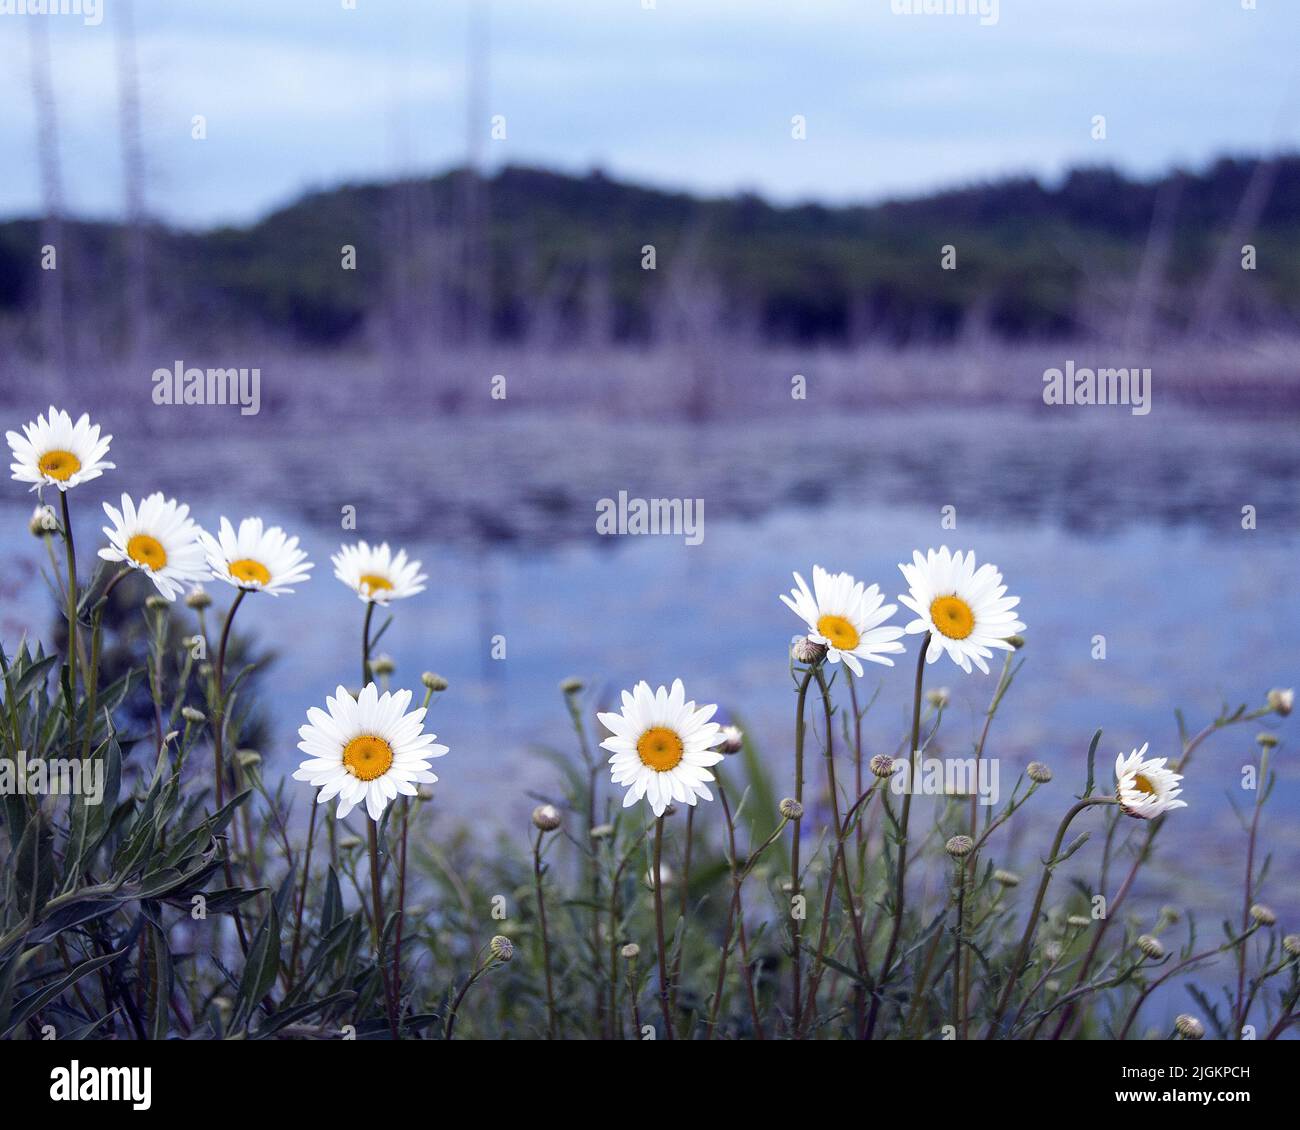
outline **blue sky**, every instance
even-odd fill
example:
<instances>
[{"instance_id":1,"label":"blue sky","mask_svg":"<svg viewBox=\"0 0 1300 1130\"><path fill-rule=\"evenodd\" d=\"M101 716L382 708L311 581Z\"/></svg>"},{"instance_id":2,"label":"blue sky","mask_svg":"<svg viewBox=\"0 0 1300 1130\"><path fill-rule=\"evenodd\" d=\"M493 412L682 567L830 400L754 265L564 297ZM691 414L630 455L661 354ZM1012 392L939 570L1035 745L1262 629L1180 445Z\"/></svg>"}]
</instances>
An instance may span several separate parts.
<instances>
[{"instance_id":1,"label":"blue sky","mask_svg":"<svg viewBox=\"0 0 1300 1130\"><path fill-rule=\"evenodd\" d=\"M984 26L973 16L895 14L887 0L654 0L526 0L473 0L475 8L490 9L489 94L474 124L490 164L529 163L582 172L596 165L621 178L712 193L751 189L778 200L871 200L1018 172L1054 176L1069 165L1108 162L1144 174L1178 163L1200 165L1217 155L1300 148L1300 93L1295 55L1300 38L1300 1L1258 0L1258 10L1243 10L1241 0L1000 0L997 24ZM134 0L150 212L185 226L247 221L313 187L443 169L462 160L467 145L467 0L340 0ZM66 206L81 215L114 215L123 195L117 128L116 34L125 0L103 0L104 21L87 27L79 17L0 16L0 217L42 210L30 76L29 21L43 19L50 33ZM493 114L505 115L507 139L487 138ZM1089 136L1094 114L1107 117L1107 140ZM791 140L791 118L806 117L807 141ZM208 139L190 138L195 114L207 118Z\"/></svg>"}]
</instances>

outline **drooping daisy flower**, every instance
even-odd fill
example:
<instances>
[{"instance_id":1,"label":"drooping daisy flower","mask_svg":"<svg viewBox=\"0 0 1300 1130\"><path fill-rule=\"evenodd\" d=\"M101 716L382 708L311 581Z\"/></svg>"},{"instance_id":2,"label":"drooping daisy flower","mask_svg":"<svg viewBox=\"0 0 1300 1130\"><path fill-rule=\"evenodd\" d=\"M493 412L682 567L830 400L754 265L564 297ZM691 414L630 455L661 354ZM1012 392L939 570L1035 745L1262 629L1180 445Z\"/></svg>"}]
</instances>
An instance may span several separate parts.
<instances>
[{"instance_id":1,"label":"drooping daisy flower","mask_svg":"<svg viewBox=\"0 0 1300 1130\"><path fill-rule=\"evenodd\" d=\"M677 678L670 691L661 685L654 693L643 680L631 692L623 691L621 713L598 713L598 720L613 734L600 744L613 755L609 760L613 784L629 787L622 805L628 808L645 796L657 818L662 815L672 801L694 806L698 799L713 800L706 783L715 779L708 768L724 759L722 754L712 749L722 740L719 724L709 721L717 710L716 704L697 708L694 701L686 701L683 683Z\"/></svg>"},{"instance_id":2,"label":"drooping daisy flower","mask_svg":"<svg viewBox=\"0 0 1300 1130\"><path fill-rule=\"evenodd\" d=\"M1121 753L1116 758L1116 794L1125 813L1136 818L1150 819L1176 808L1186 807L1186 803L1180 799L1182 775L1166 767L1167 758L1145 759L1149 744L1145 742L1142 747L1126 756Z\"/></svg>"},{"instance_id":3,"label":"drooping daisy flower","mask_svg":"<svg viewBox=\"0 0 1300 1130\"><path fill-rule=\"evenodd\" d=\"M338 796L337 818L343 819L362 801L371 820L379 821L388 802L400 795L415 796L417 783L435 784L438 779L429 769L429 760L446 755L449 747L435 743L436 734L423 732L424 707L407 712L413 694L408 689L380 695L374 682L366 685L355 700L342 685L326 701L328 712L315 707L308 709L309 724L301 726L299 749L308 756L292 776L321 788L316 802L323 804Z\"/></svg>"},{"instance_id":4,"label":"drooping daisy flower","mask_svg":"<svg viewBox=\"0 0 1300 1130\"><path fill-rule=\"evenodd\" d=\"M361 541L356 545L345 546L330 558L335 567L335 576L355 591L362 601L386 604L391 600L409 597L424 591L426 576L420 572L421 562L408 559L405 550L399 550L394 557L387 542L375 547Z\"/></svg>"},{"instance_id":5,"label":"drooping daisy flower","mask_svg":"<svg viewBox=\"0 0 1300 1130\"><path fill-rule=\"evenodd\" d=\"M103 560L124 562L130 567L145 572L163 596L173 601L186 584L208 577L204 550L199 538L202 531L189 516L189 508L156 492L144 499L137 508L128 494L121 495L121 512L107 503L102 504L112 526L102 528L111 545L98 551Z\"/></svg>"},{"instance_id":6,"label":"drooping daisy flower","mask_svg":"<svg viewBox=\"0 0 1300 1130\"><path fill-rule=\"evenodd\" d=\"M206 533L200 535L213 576L243 590L268 592L272 595L293 592L289 585L308 579L313 565L306 561L306 553L299 548L298 537L289 538L279 526L265 529L260 518L242 519L237 534L226 517L221 517L217 539Z\"/></svg>"},{"instance_id":7,"label":"drooping daisy flower","mask_svg":"<svg viewBox=\"0 0 1300 1130\"><path fill-rule=\"evenodd\" d=\"M74 424L69 414L50 406L48 416L40 415L35 422L24 425L22 435L12 431L5 434L15 460L10 466L14 481L30 483L33 490L52 485L63 491L96 478L116 465L102 458L108 453L112 436L100 436L100 426L91 424L88 414L83 414Z\"/></svg>"},{"instance_id":8,"label":"drooping daisy flower","mask_svg":"<svg viewBox=\"0 0 1300 1130\"><path fill-rule=\"evenodd\" d=\"M900 595L899 600L918 616L905 626L907 634L931 633L926 662L933 663L945 652L968 674L973 663L988 674L987 659L992 657L992 647L1010 651L1014 645L1007 639L1025 629L1012 611L1019 603L1019 597L1007 597L1001 574L991 563L976 568L974 552L951 554L946 546L928 551L925 557L915 550L913 563L899 566L910 588L910 595Z\"/></svg>"},{"instance_id":9,"label":"drooping daisy flower","mask_svg":"<svg viewBox=\"0 0 1300 1130\"><path fill-rule=\"evenodd\" d=\"M878 585L866 587L846 572L832 574L814 565L812 591L799 573L793 573L797 586L789 596L782 594L780 599L806 623L810 630L808 639L827 648L826 658L833 663L843 660L856 676L864 674L860 659L893 667L893 660L886 655L904 652L904 646L896 641L904 634L902 629L894 625L882 626L897 609L895 604L884 605Z\"/></svg>"}]
</instances>

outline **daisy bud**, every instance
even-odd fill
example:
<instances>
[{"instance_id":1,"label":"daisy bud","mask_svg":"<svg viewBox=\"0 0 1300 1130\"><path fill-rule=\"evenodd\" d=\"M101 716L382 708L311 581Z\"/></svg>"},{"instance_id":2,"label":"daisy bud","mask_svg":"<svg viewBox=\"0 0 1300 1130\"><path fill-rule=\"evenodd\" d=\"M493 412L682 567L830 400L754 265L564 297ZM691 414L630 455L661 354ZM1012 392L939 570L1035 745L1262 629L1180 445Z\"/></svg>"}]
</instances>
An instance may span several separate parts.
<instances>
[{"instance_id":1,"label":"daisy bud","mask_svg":"<svg viewBox=\"0 0 1300 1130\"><path fill-rule=\"evenodd\" d=\"M570 696L579 694L585 689L585 685L582 680L575 677L571 677L564 680L560 683L560 688L563 694Z\"/></svg>"},{"instance_id":2,"label":"daisy bud","mask_svg":"<svg viewBox=\"0 0 1300 1130\"><path fill-rule=\"evenodd\" d=\"M722 740L718 748L720 752L730 755L740 752L743 748L743 733L740 728L734 725L729 725L722 728L721 735Z\"/></svg>"},{"instance_id":3,"label":"daisy bud","mask_svg":"<svg viewBox=\"0 0 1300 1130\"><path fill-rule=\"evenodd\" d=\"M1292 934L1284 936L1282 944L1284 951L1293 957L1300 957L1300 934Z\"/></svg>"},{"instance_id":4,"label":"daisy bud","mask_svg":"<svg viewBox=\"0 0 1300 1130\"><path fill-rule=\"evenodd\" d=\"M1027 768L1027 774L1032 781L1041 784L1049 783L1053 778L1052 770L1046 765L1036 761L1030 763Z\"/></svg>"},{"instance_id":5,"label":"daisy bud","mask_svg":"<svg viewBox=\"0 0 1300 1130\"><path fill-rule=\"evenodd\" d=\"M1154 937L1150 935L1142 935L1137 940L1137 946L1143 955L1153 960L1161 958L1165 955L1165 950L1161 943Z\"/></svg>"},{"instance_id":6,"label":"daisy bud","mask_svg":"<svg viewBox=\"0 0 1300 1130\"><path fill-rule=\"evenodd\" d=\"M446 679L432 672L425 671L421 677L421 681L425 688L436 693L444 691L448 688L448 683Z\"/></svg>"},{"instance_id":7,"label":"daisy bud","mask_svg":"<svg viewBox=\"0 0 1300 1130\"><path fill-rule=\"evenodd\" d=\"M944 687L940 687L926 692L926 699L928 704L937 709L943 708L947 706L950 700L950 692L948 688Z\"/></svg>"},{"instance_id":8,"label":"daisy bud","mask_svg":"<svg viewBox=\"0 0 1300 1130\"><path fill-rule=\"evenodd\" d=\"M344 851L351 851L360 847L363 844L360 838L353 836L346 836L339 839L338 844L339 848Z\"/></svg>"},{"instance_id":9,"label":"daisy bud","mask_svg":"<svg viewBox=\"0 0 1300 1130\"><path fill-rule=\"evenodd\" d=\"M1269 691L1267 698L1268 706L1279 715L1286 716L1292 712L1294 701L1294 689L1284 689L1276 688Z\"/></svg>"},{"instance_id":10,"label":"daisy bud","mask_svg":"<svg viewBox=\"0 0 1300 1130\"><path fill-rule=\"evenodd\" d=\"M56 527L52 511L48 505L36 506L29 521L29 532L36 537L48 537Z\"/></svg>"},{"instance_id":11,"label":"daisy bud","mask_svg":"<svg viewBox=\"0 0 1300 1130\"><path fill-rule=\"evenodd\" d=\"M1005 888L1013 888L1019 885L1021 881L1020 876L1013 872L999 869L994 871L992 878Z\"/></svg>"},{"instance_id":12,"label":"daisy bud","mask_svg":"<svg viewBox=\"0 0 1300 1130\"><path fill-rule=\"evenodd\" d=\"M1174 1026L1176 1030L1184 1039L1193 1040L1201 1040L1205 1033L1204 1026L1200 1020L1188 1014L1181 1014L1175 1018Z\"/></svg>"},{"instance_id":13,"label":"daisy bud","mask_svg":"<svg viewBox=\"0 0 1300 1130\"><path fill-rule=\"evenodd\" d=\"M634 961L639 957L640 952L639 945L635 943L628 943L623 946L620 951L621 955L625 960Z\"/></svg>"},{"instance_id":14,"label":"daisy bud","mask_svg":"<svg viewBox=\"0 0 1300 1130\"><path fill-rule=\"evenodd\" d=\"M1274 748L1279 744L1279 740L1276 735L1268 732L1262 732L1256 736L1256 741L1259 746L1266 749L1270 749Z\"/></svg>"},{"instance_id":15,"label":"daisy bud","mask_svg":"<svg viewBox=\"0 0 1300 1130\"><path fill-rule=\"evenodd\" d=\"M827 654L827 649L825 645L813 642L806 637L795 637L790 652L792 658L798 663L811 666L821 662Z\"/></svg>"},{"instance_id":16,"label":"daisy bud","mask_svg":"<svg viewBox=\"0 0 1300 1130\"><path fill-rule=\"evenodd\" d=\"M548 804L538 805L533 811L531 817L533 825L543 832L548 832L556 830L561 826L562 820L561 814L555 806Z\"/></svg>"},{"instance_id":17,"label":"daisy bud","mask_svg":"<svg viewBox=\"0 0 1300 1130\"><path fill-rule=\"evenodd\" d=\"M615 830L613 824L606 823L592 827L589 833L591 839L596 840L602 840L613 836Z\"/></svg>"},{"instance_id":18,"label":"daisy bud","mask_svg":"<svg viewBox=\"0 0 1300 1130\"><path fill-rule=\"evenodd\" d=\"M1257 903L1250 907L1250 917L1257 923L1262 926L1270 927L1276 924L1277 920L1276 915L1272 909L1266 905Z\"/></svg>"},{"instance_id":19,"label":"daisy bud","mask_svg":"<svg viewBox=\"0 0 1300 1130\"><path fill-rule=\"evenodd\" d=\"M1069 915L1066 920L1067 925L1078 928L1089 928L1092 924L1092 919L1087 916L1079 915Z\"/></svg>"},{"instance_id":20,"label":"daisy bud","mask_svg":"<svg viewBox=\"0 0 1300 1130\"><path fill-rule=\"evenodd\" d=\"M236 751L236 760L240 767L245 769L257 767L263 759L258 751L250 749Z\"/></svg>"},{"instance_id":21,"label":"daisy bud","mask_svg":"<svg viewBox=\"0 0 1300 1130\"><path fill-rule=\"evenodd\" d=\"M508 962L514 957L514 947L512 941L507 937L498 934L492 938L489 944L489 948L493 956L501 962Z\"/></svg>"},{"instance_id":22,"label":"daisy bud","mask_svg":"<svg viewBox=\"0 0 1300 1130\"><path fill-rule=\"evenodd\" d=\"M195 585L185 598L186 605L193 610L204 610L211 606L212 600L205 590L202 585Z\"/></svg>"},{"instance_id":23,"label":"daisy bud","mask_svg":"<svg viewBox=\"0 0 1300 1130\"><path fill-rule=\"evenodd\" d=\"M1059 960L1063 952L1063 948L1060 942L1054 939L1044 942L1042 949L1044 957L1050 962L1055 962Z\"/></svg>"},{"instance_id":24,"label":"daisy bud","mask_svg":"<svg viewBox=\"0 0 1300 1130\"><path fill-rule=\"evenodd\" d=\"M1025 641L1023 637L1019 635L1013 635L1006 638L1006 642L1015 650L1021 649L1025 645Z\"/></svg>"},{"instance_id":25,"label":"daisy bud","mask_svg":"<svg viewBox=\"0 0 1300 1130\"><path fill-rule=\"evenodd\" d=\"M787 797L781 800L779 806L779 812L782 817L788 820L797 821L801 819L804 811L803 806L800 802L792 798Z\"/></svg>"},{"instance_id":26,"label":"daisy bud","mask_svg":"<svg viewBox=\"0 0 1300 1130\"><path fill-rule=\"evenodd\" d=\"M395 662L392 657L386 654L381 655L372 660L370 666L373 673L378 676L389 676L393 674L395 670Z\"/></svg>"},{"instance_id":27,"label":"daisy bud","mask_svg":"<svg viewBox=\"0 0 1300 1130\"><path fill-rule=\"evenodd\" d=\"M967 835L957 835L950 838L945 845L946 852L955 859L961 859L970 854L974 847L974 841Z\"/></svg>"},{"instance_id":28,"label":"daisy bud","mask_svg":"<svg viewBox=\"0 0 1300 1130\"><path fill-rule=\"evenodd\" d=\"M182 708L181 712L183 719L187 722L195 725L205 723L206 717L202 712L197 709L188 706Z\"/></svg>"},{"instance_id":29,"label":"daisy bud","mask_svg":"<svg viewBox=\"0 0 1300 1130\"><path fill-rule=\"evenodd\" d=\"M145 604L146 608L152 611L161 611L167 609L170 602L164 597L158 594L152 594L146 599Z\"/></svg>"},{"instance_id":30,"label":"daisy bud","mask_svg":"<svg viewBox=\"0 0 1300 1130\"><path fill-rule=\"evenodd\" d=\"M872 757L869 764L871 773L879 778L887 778L893 775L895 767L894 759L887 755L880 754Z\"/></svg>"}]
</instances>

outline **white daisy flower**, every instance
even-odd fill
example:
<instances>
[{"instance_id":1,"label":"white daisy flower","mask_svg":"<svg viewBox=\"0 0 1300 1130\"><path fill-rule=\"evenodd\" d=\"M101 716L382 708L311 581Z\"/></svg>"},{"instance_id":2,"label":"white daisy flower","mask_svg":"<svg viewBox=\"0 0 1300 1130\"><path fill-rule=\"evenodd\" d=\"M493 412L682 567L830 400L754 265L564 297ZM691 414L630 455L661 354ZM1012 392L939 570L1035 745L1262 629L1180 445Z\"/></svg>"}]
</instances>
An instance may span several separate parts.
<instances>
[{"instance_id":1,"label":"white daisy flower","mask_svg":"<svg viewBox=\"0 0 1300 1130\"><path fill-rule=\"evenodd\" d=\"M237 534L226 517L221 517L217 539L205 532L200 535L213 576L243 590L268 592L272 595L293 592L286 586L308 579L312 564L306 561L306 552L300 549L297 537L289 538L279 526L264 529L261 518L242 519Z\"/></svg>"},{"instance_id":2,"label":"white daisy flower","mask_svg":"<svg viewBox=\"0 0 1300 1130\"><path fill-rule=\"evenodd\" d=\"M991 563L976 568L974 552L951 554L946 546L928 551L924 558L915 550L913 563L899 566L909 586L911 595L900 595L899 600L918 616L905 626L907 634L931 633L926 662L933 663L945 652L968 674L973 663L985 674L989 670L986 660L992 656L991 648L1013 649L1007 638L1025 630L1012 611L1019 603L1019 597L1007 597L1001 574Z\"/></svg>"},{"instance_id":3,"label":"white daisy flower","mask_svg":"<svg viewBox=\"0 0 1300 1130\"><path fill-rule=\"evenodd\" d=\"M12 431L5 434L15 460L10 466L14 481L30 483L33 490L52 485L62 491L99 477L106 469L114 469L115 464L103 460L109 449L112 436L100 436L100 426L91 424L89 416L84 413L74 424L69 414L50 406L48 416L40 415L35 422L24 425L22 435Z\"/></svg>"},{"instance_id":4,"label":"white daisy flower","mask_svg":"<svg viewBox=\"0 0 1300 1130\"><path fill-rule=\"evenodd\" d=\"M404 550L399 550L394 557L387 542L375 547L369 546L364 540L355 545L343 546L338 554L331 556L336 578L354 590L363 602L385 604L391 600L409 597L424 591L426 576L420 572L421 562L409 559Z\"/></svg>"},{"instance_id":5,"label":"white daisy flower","mask_svg":"<svg viewBox=\"0 0 1300 1130\"><path fill-rule=\"evenodd\" d=\"M145 572L161 594L169 600L174 600L187 584L208 577L204 550L199 538L202 531L189 516L189 507L165 498L159 491L143 499L138 508L127 494L121 496L121 512L106 502L102 506L112 525L102 528L111 545L99 550L99 557L108 561L124 562L130 567Z\"/></svg>"},{"instance_id":6,"label":"white daisy flower","mask_svg":"<svg viewBox=\"0 0 1300 1130\"><path fill-rule=\"evenodd\" d=\"M706 783L714 778L708 767L724 759L722 754L712 750L722 739L719 724L708 721L716 711L716 704L697 708L694 701L686 702L683 682L677 678L670 691L661 685L654 693L644 680L622 695L622 710L618 713L598 713L598 720L613 734L600 745L614 755L609 759L613 784L629 787L622 805L628 808L645 796L657 818L662 815L672 801L694 806L698 799L713 800Z\"/></svg>"},{"instance_id":7,"label":"white daisy flower","mask_svg":"<svg viewBox=\"0 0 1300 1130\"><path fill-rule=\"evenodd\" d=\"M1145 743L1142 747L1126 756L1121 753L1116 758L1116 793L1124 812L1133 817L1151 819L1173 809L1186 807L1186 803L1180 799L1182 775L1166 767L1167 758L1145 759L1149 743Z\"/></svg>"},{"instance_id":8,"label":"white daisy flower","mask_svg":"<svg viewBox=\"0 0 1300 1130\"><path fill-rule=\"evenodd\" d=\"M317 803L324 804L338 796L337 818L344 819L362 801L370 818L378 823L388 802L400 795L416 796L418 783L431 784L439 780L429 769L429 760L446 755L449 747L435 743L436 734L423 732L424 707L407 712L413 694L409 690L380 694L374 683L369 683L355 700L342 685L326 701L328 712L315 707L308 709L309 724L301 727L299 749L308 756L292 776L320 788Z\"/></svg>"},{"instance_id":9,"label":"white daisy flower","mask_svg":"<svg viewBox=\"0 0 1300 1130\"><path fill-rule=\"evenodd\" d=\"M827 660L833 663L843 661L857 677L864 674L860 659L892 667L895 663L886 655L905 651L904 646L896 641L904 634L902 629L894 625L882 626L898 609L895 604L884 605L878 585L866 587L847 572L831 574L819 566L814 566L812 591L799 573L793 573L797 586L789 596L782 594L780 599L806 623L810 630L808 639L827 648Z\"/></svg>"}]
</instances>

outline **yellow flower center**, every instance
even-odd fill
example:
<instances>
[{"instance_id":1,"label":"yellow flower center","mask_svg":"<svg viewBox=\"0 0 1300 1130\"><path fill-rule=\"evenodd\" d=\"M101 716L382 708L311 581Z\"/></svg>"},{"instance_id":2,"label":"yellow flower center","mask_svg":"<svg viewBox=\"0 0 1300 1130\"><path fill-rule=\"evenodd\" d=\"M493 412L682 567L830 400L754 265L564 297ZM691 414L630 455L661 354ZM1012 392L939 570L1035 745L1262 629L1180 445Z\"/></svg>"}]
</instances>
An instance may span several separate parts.
<instances>
[{"instance_id":1,"label":"yellow flower center","mask_svg":"<svg viewBox=\"0 0 1300 1130\"><path fill-rule=\"evenodd\" d=\"M1139 774L1134 777L1133 787L1135 790L1147 795L1157 795L1157 791L1154 785L1148 777L1143 774Z\"/></svg>"},{"instance_id":2,"label":"yellow flower center","mask_svg":"<svg viewBox=\"0 0 1300 1130\"><path fill-rule=\"evenodd\" d=\"M364 574L359 579L359 588L363 594L374 593L393 589L393 584L386 578L376 574Z\"/></svg>"},{"instance_id":3,"label":"yellow flower center","mask_svg":"<svg viewBox=\"0 0 1300 1130\"><path fill-rule=\"evenodd\" d=\"M381 776L388 771L394 761L392 748L384 739L371 735L361 735L351 740L346 746L343 753L343 763L346 770L358 779L368 782Z\"/></svg>"},{"instance_id":4,"label":"yellow flower center","mask_svg":"<svg viewBox=\"0 0 1300 1130\"><path fill-rule=\"evenodd\" d=\"M974 615L969 605L960 597L953 595L936 597L930 607L930 616L935 629L948 638L961 640L970 636L974 627Z\"/></svg>"},{"instance_id":5,"label":"yellow flower center","mask_svg":"<svg viewBox=\"0 0 1300 1130\"><path fill-rule=\"evenodd\" d=\"M859 644L860 636L856 629L846 618L828 614L820 617L817 623L817 632L830 641L830 645L841 651L851 651Z\"/></svg>"},{"instance_id":6,"label":"yellow flower center","mask_svg":"<svg viewBox=\"0 0 1300 1130\"><path fill-rule=\"evenodd\" d=\"M684 752L682 740L675 731L667 727L653 727L642 734L637 743L637 751L643 764L659 772L665 772L671 770L681 762Z\"/></svg>"},{"instance_id":7,"label":"yellow flower center","mask_svg":"<svg viewBox=\"0 0 1300 1130\"><path fill-rule=\"evenodd\" d=\"M254 582L265 585L271 582L271 575L268 569L258 561L251 559L241 559L230 563L229 570L232 576L237 580L245 582Z\"/></svg>"},{"instance_id":8,"label":"yellow flower center","mask_svg":"<svg viewBox=\"0 0 1300 1130\"><path fill-rule=\"evenodd\" d=\"M38 464L40 471L45 475L58 481L66 481L81 469L82 464L76 455L69 451L63 450L51 450L40 457Z\"/></svg>"},{"instance_id":9,"label":"yellow flower center","mask_svg":"<svg viewBox=\"0 0 1300 1130\"><path fill-rule=\"evenodd\" d=\"M156 571L166 566L168 558L165 550L158 540L148 534L138 534L129 539L126 549L127 555L139 565L152 571Z\"/></svg>"}]
</instances>

